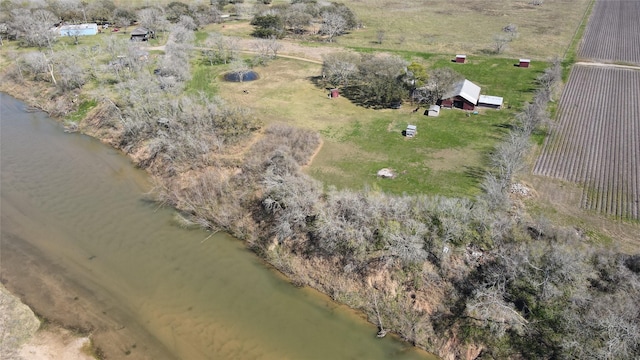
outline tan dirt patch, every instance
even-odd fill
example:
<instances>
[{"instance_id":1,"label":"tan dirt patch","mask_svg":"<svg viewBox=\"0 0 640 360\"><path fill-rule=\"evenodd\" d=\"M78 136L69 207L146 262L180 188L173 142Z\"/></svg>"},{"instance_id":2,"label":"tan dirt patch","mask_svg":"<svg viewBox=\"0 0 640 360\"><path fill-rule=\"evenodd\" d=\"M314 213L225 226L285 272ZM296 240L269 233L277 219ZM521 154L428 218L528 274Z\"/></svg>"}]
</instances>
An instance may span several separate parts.
<instances>
[{"instance_id":1,"label":"tan dirt patch","mask_svg":"<svg viewBox=\"0 0 640 360\"><path fill-rule=\"evenodd\" d=\"M464 149L443 149L430 154L429 158L424 164L435 171L453 171L458 170L466 166L478 166L481 162L480 154L476 151Z\"/></svg>"}]
</instances>

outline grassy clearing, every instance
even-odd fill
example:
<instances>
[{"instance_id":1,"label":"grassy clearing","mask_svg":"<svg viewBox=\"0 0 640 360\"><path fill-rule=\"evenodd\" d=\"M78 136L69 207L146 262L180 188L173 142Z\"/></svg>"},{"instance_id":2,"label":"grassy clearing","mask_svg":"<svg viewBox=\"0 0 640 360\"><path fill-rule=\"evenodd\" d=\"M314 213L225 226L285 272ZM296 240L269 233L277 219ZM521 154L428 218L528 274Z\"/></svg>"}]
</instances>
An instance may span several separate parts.
<instances>
[{"instance_id":1,"label":"grassy clearing","mask_svg":"<svg viewBox=\"0 0 640 360\"><path fill-rule=\"evenodd\" d=\"M486 168L486 156L506 132L516 110L531 97L535 78L544 67L543 63L538 62L528 69L516 68L511 60L490 58L471 58L467 65L454 64L444 57L425 54L418 59L429 59L425 62L432 67L450 66L483 87L483 94L503 96L507 104L514 104L513 109L493 110L481 110L477 116L458 110L443 110L439 118L430 118L423 115L424 109L414 113L410 102L397 110L371 110L354 105L347 98L328 99L327 90L315 84L321 69L319 65L288 59L278 59L267 66L255 69L261 77L258 81L241 83L217 82L218 94L234 105L250 107L266 123L282 122L318 131L322 134L325 144L306 172L328 185L358 189L367 186L393 193L424 193L454 196L472 196L478 193L480 178ZM394 169L398 174L397 179L377 179L376 172L385 167ZM418 125L418 135L411 140L400 135L409 123ZM202 65L196 73L209 71L213 79L222 72L222 68ZM194 75L194 81L204 76Z\"/></svg>"},{"instance_id":2,"label":"grassy clearing","mask_svg":"<svg viewBox=\"0 0 640 360\"><path fill-rule=\"evenodd\" d=\"M505 99L505 109L498 111L484 110L478 115L467 117L466 113L457 110L443 111L438 119L422 116L423 109L413 114L411 103L398 110L372 110L356 106L344 98L329 100L325 89L315 83L320 72L319 65L281 58L265 67L256 69L260 76L258 81L246 83L228 83L220 80L227 66L210 66L201 60L192 61L193 75L186 88L187 92L221 96L233 105L251 108L264 123L282 122L319 131L325 139L325 145L307 171L325 183L343 187L357 188L372 186L394 193L404 192L472 196L477 193L480 176L486 167L486 157L512 122L513 116L535 89L535 78L547 65L542 61L533 61L531 68L523 69L513 66L518 57L543 59L562 54L567 48L591 0L579 0L571 2L546 2L543 6L533 7L524 1L450 0L396 2L384 0L362 0L348 4L366 26L339 38L337 44L321 44L328 46L344 46L360 52L386 51L423 64L430 68L449 66L483 88L482 94L501 96ZM248 39L253 28L247 21L230 21L222 24L212 24L196 33L196 43L201 45L211 31ZM517 24L520 35L499 58L490 54L493 36L509 23ZM104 33L94 37L80 38L81 45L99 45L105 36L129 36L125 34ZM378 179L375 174L382 167L394 168L399 176L393 180ZM401 133L408 123L418 125L418 136L413 139L402 138ZM451 63L452 56L459 52L468 53L468 62L464 64ZM376 43L378 30L385 30L383 44ZM60 40L61 46L73 46L71 37ZM290 2L286 0L275 0L274 4Z\"/></svg>"},{"instance_id":3,"label":"grassy clearing","mask_svg":"<svg viewBox=\"0 0 640 360\"><path fill-rule=\"evenodd\" d=\"M185 91L188 93L194 94L203 93L210 97L217 95L219 86L218 85L220 76L224 71L225 67L221 66L209 66L201 60L196 60L191 64L192 68L192 79L187 83Z\"/></svg>"},{"instance_id":4,"label":"grassy clearing","mask_svg":"<svg viewBox=\"0 0 640 360\"><path fill-rule=\"evenodd\" d=\"M534 6L523 0L449 0L419 1L367 0L353 1L348 3L366 27L339 38L338 43L344 46L351 46L393 49L446 54L464 53L478 55L490 53L493 47L493 36L502 32L502 27L512 23L518 26L519 37L512 42L502 56L509 57L524 57L542 60L555 56L561 56L569 44L575 31L590 0L562 1L547 1L541 6ZM379 30L385 31L385 39L382 44L377 44L377 34Z\"/></svg>"},{"instance_id":5,"label":"grassy clearing","mask_svg":"<svg viewBox=\"0 0 640 360\"><path fill-rule=\"evenodd\" d=\"M592 0L548 1L540 6L531 5L529 0L440 0L418 1L378 0L360 0L345 2L354 12L365 27L337 38L339 46L368 48L375 50L396 50L444 54L466 53L470 55L483 55L492 54L494 34L502 33L502 28L509 24L517 25L519 35L500 57L523 57L541 60L547 60L554 56L562 56L570 45L577 26ZM253 28L245 21L229 21L211 28L231 36L248 37ZM136 7L155 5L167 5L170 1L133 0L128 2L116 1L117 5ZM288 4L291 0L274 0L271 5ZM381 30L385 33L383 42L379 45L377 33ZM188 4L196 1L184 0Z\"/></svg>"},{"instance_id":6,"label":"grassy clearing","mask_svg":"<svg viewBox=\"0 0 640 360\"><path fill-rule=\"evenodd\" d=\"M80 103L77 110L67 116L66 119L76 123L84 119L90 110L97 106L97 101L94 99L90 100L87 100Z\"/></svg>"},{"instance_id":7,"label":"grassy clearing","mask_svg":"<svg viewBox=\"0 0 640 360\"><path fill-rule=\"evenodd\" d=\"M445 67L450 67L462 75L482 88L482 94L489 95L500 96L504 98L504 107L519 110L524 102L531 100L532 95L537 87L535 80L544 70L549 65L545 62L533 61L529 68L521 68L514 66L517 62L512 59L481 57L472 57L467 57L467 63L463 64L458 64L452 63L450 57L438 57L428 63L434 68Z\"/></svg>"}]
</instances>

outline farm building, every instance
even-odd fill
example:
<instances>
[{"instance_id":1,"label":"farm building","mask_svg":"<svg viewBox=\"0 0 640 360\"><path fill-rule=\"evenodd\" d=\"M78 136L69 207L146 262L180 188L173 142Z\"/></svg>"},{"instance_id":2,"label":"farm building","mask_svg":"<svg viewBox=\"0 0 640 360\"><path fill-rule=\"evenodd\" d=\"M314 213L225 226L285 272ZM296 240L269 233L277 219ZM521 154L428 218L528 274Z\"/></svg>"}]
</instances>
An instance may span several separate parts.
<instances>
[{"instance_id":1,"label":"farm building","mask_svg":"<svg viewBox=\"0 0 640 360\"><path fill-rule=\"evenodd\" d=\"M466 79L454 85L454 90L439 100L437 105L444 107L453 108L453 107L465 110L474 110L479 98L481 89L480 87Z\"/></svg>"},{"instance_id":2,"label":"farm building","mask_svg":"<svg viewBox=\"0 0 640 360\"><path fill-rule=\"evenodd\" d=\"M519 67L526 68L528 68L530 65L530 59L519 59Z\"/></svg>"},{"instance_id":3,"label":"farm building","mask_svg":"<svg viewBox=\"0 0 640 360\"><path fill-rule=\"evenodd\" d=\"M503 102L503 97L484 95L480 95L479 99L478 100L477 106L482 107L497 109L498 109L502 108Z\"/></svg>"},{"instance_id":4,"label":"farm building","mask_svg":"<svg viewBox=\"0 0 640 360\"><path fill-rule=\"evenodd\" d=\"M151 30L147 29L143 27L141 27L134 29L131 33L130 40L135 41L147 41L150 39L155 37L154 32Z\"/></svg>"},{"instance_id":5,"label":"farm building","mask_svg":"<svg viewBox=\"0 0 640 360\"><path fill-rule=\"evenodd\" d=\"M333 89L331 89L330 92L329 97L332 98L338 98L339 96L339 89L335 88Z\"/></svg>"},{"instance_id":6,"label":"farm building","mask_svg":"<svg viewBox=\"0 0 640 360\"><path fill-rule=\"evenodd\" d=\"M416 135L417 131L417 126L415 125L410 125L412 124L408 125L406 130L405 131L405 136L408 137L413 137Z\"/></svg>"},{"instance_id":7,"label":"farm building","mask_svg":"<svg viewBox=\"0 0 640 360\"><path fill-rule=\"evenodd\" d=\"M440 110L440 106L436 105L432 105L425 111L424 115L430 116L431 117L435 117L439 116Z\"/></svg>"},{"instance_id":8,"label":"farm building","mask_svg":"<svg viewBox=\"0 0 640 360\"><path fill-rule=\"evenodd\" d=\"M88 23L84 24L62 25L59 30L61 36L85 36L96 35L98 32L98 28L97 24L93 23Z\"/></svg>"},{"instance_id":9,"label":"farm building","mask_svg":"<svg viewBox=\"0 0 640 360\"><path fill-rule=\"evenodd\" d=\"M466 55L462 54L458 54L457 56L456 54L455 62L458 63L465 63L466 61Z\"/></svg>"}]
</instances>

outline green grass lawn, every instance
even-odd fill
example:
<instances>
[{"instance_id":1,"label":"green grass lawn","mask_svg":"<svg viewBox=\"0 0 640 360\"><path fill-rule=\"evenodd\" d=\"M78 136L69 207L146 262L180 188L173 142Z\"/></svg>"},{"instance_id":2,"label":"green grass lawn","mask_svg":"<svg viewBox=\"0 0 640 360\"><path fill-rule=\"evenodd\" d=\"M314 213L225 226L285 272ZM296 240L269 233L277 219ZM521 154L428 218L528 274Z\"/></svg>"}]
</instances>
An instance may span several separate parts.
<instances>
[{"instance_id":1,"label":"green grass lawn","mask_svg":"<svg viewBox=\"0 0 640 360\"><path fill-rule=\"evenodd\" d=\"M532 67L526 69L515 67L512 59L470 57L467 64L456 64L441 55L416 56L410 53L409 57L421 59L429 67L449 66L482 87L482 94L501 96L505 98L505 108L500 110L481 109L476 116L460 110L443 109L438 117L423 116L424 108L412 113L414 106L407 102L399 109L374 110L355 105L346 98L328 99L326 90L312 81L321 71L320 65L289 59L277 59L266 66L253 69L261 76L257 81L241 83L222 82L219 75L226 71L226 66L210 66L203 62L194 63L194 74L187 91L204 91L209 94L218 94L232 105L250 108L266 124L280 122L319 131L325 144L312 163L305 171L327 185L358 189L369 186L391 193L421 193L471 197L480 192L479 185L487 165L488 155L505 134L521 104L530 99L535 88L535 79L545 66L543 62L533 62ZM375 174L382 168L392 168L399 175L394 179L379 179ZM408 123L418 126L418 135L411 139L401 136Z\"/></svg>"},{"instance_id":2,"label":"green grass lawn","mask_svg":"<svg viewBox=\"0 0 640 360\"><path fill-rule=\"evenodd\" d=\"M505 99L505 108L500 110L482 109L475 115L459 110L442 109L439 117L423 116L424 108L413 114L411 104L405 104L401 110L367 110L372 112L371 117L361 117L350 122L348 127L328 128L321 130L326 144L307 172L325 183L340 187L354 188L373 187L391 193L422 193L452 196L475 196L480 190L479 185L487 166L488 155L502 138L513 121L514 115L523 103L531 99L535 86L535 79L545 66L543 62L534 62L531 68L526 69L513 66L514 60L494 58L470 58L467 64L456 64L440 56L424 56L432 67L449 66L483 88L482 94L501 96ZM375 174L382 168L391 168L399 175L394 179L380 179ZM401 134L408 124L415 124L419 130L417 136L411 139L405 138Z\"/></svg>"},{"instance_id":3,"label":"green grass lawn","mask_svg":"<svg viewBox=\"0 0 640 360\"><path fill-rule=\"evenodd\" d=\"M210 97L214 96L218 93L219 85L218 87L219 78L226 68L223 66L210 66L201 59L192 60L191 68L192 66L191 72L192 76L190 82L189 80L184 91L191 94L196 94L203 93Z\"/></svg>"},{"instance_id":4,"label":"green grass lawn","mask_svg":"<svg viewBox=\"0 0 640 360\"><path fill-rule=\"evenodd\" d=\"M399 110L377 110L360 107L343 98L328 100L324 89L311 81L320 74L320 66L293 60L279 59L264 67L257 68L260 80L247 83L229 83L221 81L221 75L228 69L225 65L211 66L199 59L192 62L192 77L185 90L190 93L204 93L210 96L219 95L232 105L250 108L265 124L281 122L318 131L323 135L324 145L312 164L304 170L326 184L357 189L369 186L391 193L422 193L452 196L474 196L480 191L479 184L486 169L489 154L506 133L518 109L531 98L536 87L535 78L547 67L543 61L533 61L529 69L515 67L518 57L545 59L567 46L569 38L565 35L575 30L575 22L566 5L550 4L540 8L492 3L484 7L474 5L456 14L447 13L445 2L437 1L426 14L422 3L414 2L398 4L388 11L378 11L390 5L377 0L365 0L349 4L366 26L339 38L337 44L359 52L373 52L386 51L433 68L449 66L482 88L482 94L504 97L503 110L481 110L477 116L458 110L443 110L438 118L424 117L424 108L414 113L414 106L406 102ZM492 36L508 23L517 23L521 35L501 57L487 55ZM201 45L211 31L218 31L231 36L247 37L252 29L245 20L210 25L196 33L196 43ZM551 13L572 20L552 28L538 19L549 17ZM449 21L453 16L468 25L467 31L451 31ZM392 168L397 174L396 179L380 179L375 174L382 168ZM411 139L401 136L408 123L418 126L418 135ZM450 61L457 52L467 53L467 64L456 64ZM382 44L376 43L376 31L385 29L386 37ZM473 39L459 37L470 32L474 34ZM540 47L540 41L548 41L548 46ZM579 0L580 8L588 0Z\"/></svg>"},{"instance_id":5,"label":"green grass lawn","mask_svg":"<svg viewBox=\"0 0 640 360\"><path fill-rule=\"evenodd\" d=\"M471 56L467 58L467 62L463 64L458 64L451 62L451 58L444 58L442 56L433 58L429 62L432 68L446 67L450 67L477 85L481 87L481 93L485 95L490 95L499 96L504 98L504 104L507 109L510 105L513 109L520 109L524 102L531 100L533 91L535 91L537 87L535 80L544 70L548 65L546 62L532 61L529 68L520 68L516 66L518 59L512 59L489 57L475 57Z\"/></svg>"},{"instance_id":6,"label":"green grass lawn","mask_svg":"<svg viewBox=\"0 0 640 360\"><path fill-rule=\"evenodd\" d=\"M506 132L505 124L507 111L482 110L478 115L467 115L464 111L443 109L439 117L429 117L422 115L422 111L415 114L399 113L389 110L365 122L356 121L345 131L322 130L325 146L309 169L309 173L326 184L356 189L368 186L392 193L422 193L452 196L473 196L479 192L479 184L485 169L487 155ZM381 168L392 168L397 175L396 179L380 179L376 174ZM402 137L402 132L409 123L417 126L418 132L414 138Z\"/></svg>"}]
</instances>

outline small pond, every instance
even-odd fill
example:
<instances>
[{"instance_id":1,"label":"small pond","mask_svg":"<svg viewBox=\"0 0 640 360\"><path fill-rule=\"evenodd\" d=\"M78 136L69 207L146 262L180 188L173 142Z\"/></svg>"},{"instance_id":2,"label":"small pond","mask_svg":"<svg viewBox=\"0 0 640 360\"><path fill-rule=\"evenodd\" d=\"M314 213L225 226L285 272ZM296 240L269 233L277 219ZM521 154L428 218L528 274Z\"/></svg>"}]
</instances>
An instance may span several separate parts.
<instances>
[{"instance_id":1,"label":"small pond","mask_svg":"<svg viewBox=\"0 0 640 360\"><path fill-rule=\"evenodd\" d=\"M237 72L231 72L224 75L224 79L225 81L236 82L244 82L253 81L258 79L258 75L255 71L250 71L245 73Z\"/></svg>"}]
</instances>

